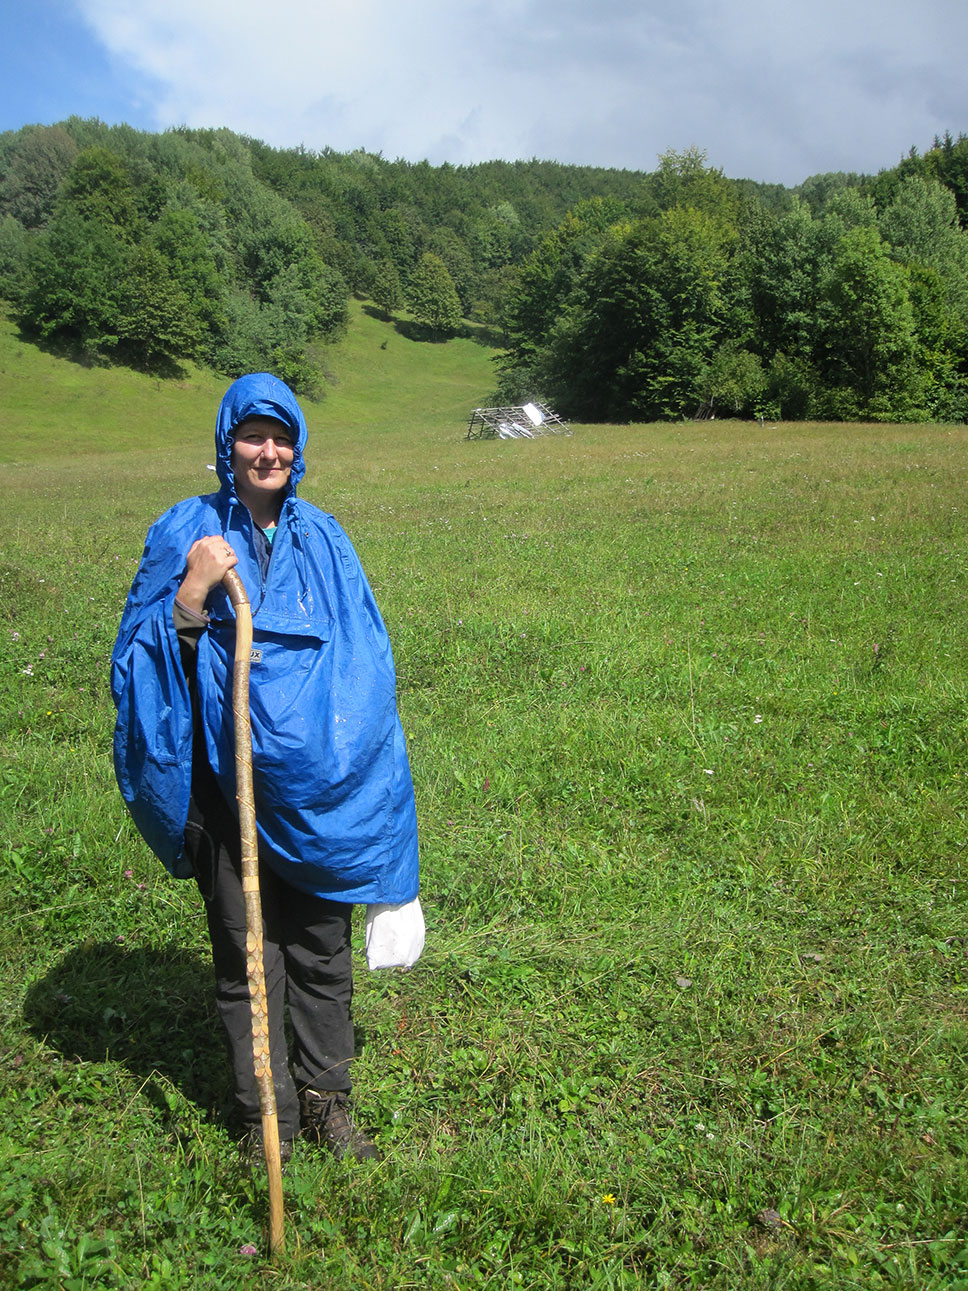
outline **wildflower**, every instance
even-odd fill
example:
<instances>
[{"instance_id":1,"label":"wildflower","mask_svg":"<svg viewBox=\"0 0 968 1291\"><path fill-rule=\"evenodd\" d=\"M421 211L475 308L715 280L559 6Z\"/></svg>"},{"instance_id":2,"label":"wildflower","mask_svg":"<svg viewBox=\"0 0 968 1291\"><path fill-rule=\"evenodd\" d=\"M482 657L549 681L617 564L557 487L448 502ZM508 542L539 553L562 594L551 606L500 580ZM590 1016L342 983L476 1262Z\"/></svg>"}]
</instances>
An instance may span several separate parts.
<instances>
[{"instance_id":1,"label":"wildflower","mask_svg":"<svg viewBox=\"0 0 968 1291\"><path fill-rule=\"evenodd\" d=\"M133 869L126 869L124 872L124 877L129 878L133 877Z\"/></svg>"},{"instance_id":2,"label":"wildflower","mask_svg":"<svg viewBox=\"0 0 968 1291\"><path fill-rule=\"evenodd\" d=\"M12 641L18 641L20 638L20 633L17 631L12 631L10 635Z\"/></svg>"},{"instance_id":3,"label":"wildflower","mask_svg":"<svg viewBox=\"0 0 968 1291\"><path fill-rule=\"evenodd\" d=\"M239 1249L239 1254L250 1257L258 1255L258 1250L256 1246L250 1243L245 1243Z\"/></svg>"},{"instance_id":4,"label":"wildflower","mask_svg":"<svg viewBox=\"0 0 968 1291\"><path fill-rule=\"evenodd\" d=\"M616 1200L615 1196L610 1193L602 1194L601 1201L607 1205L614 1205Z\"/></svg>"},{"instance_id":5,"label":"wildflower","mask_svg":"<svg viewBox=\"0 0 968 1291\"><path fill-rule=\"evenodd\" d=\"M32 664L28 664L25 668L21 670L22 675L29 676L33 676L33 668Z\"/></svg>"},{"instance_id":6,"label":"wildflower","mask_svg":"<svg viewBox=\"0 0 968 1291\"><path fill-rule=\"evenodd\" d=\"M762 715L758 714L754 716L754 724L758 724L762 723L763 719Z\"/></svg>"},{"instance_id":7,"label":"wildflower","mask_svg":"<svg viewBox=\"0 0 968 1291\"><path fill-rule=\"evenodd\" d=\"M714 769L704 769L704 773L709 776L712 776L714 773Z\"/></svg>"}]
</instances>

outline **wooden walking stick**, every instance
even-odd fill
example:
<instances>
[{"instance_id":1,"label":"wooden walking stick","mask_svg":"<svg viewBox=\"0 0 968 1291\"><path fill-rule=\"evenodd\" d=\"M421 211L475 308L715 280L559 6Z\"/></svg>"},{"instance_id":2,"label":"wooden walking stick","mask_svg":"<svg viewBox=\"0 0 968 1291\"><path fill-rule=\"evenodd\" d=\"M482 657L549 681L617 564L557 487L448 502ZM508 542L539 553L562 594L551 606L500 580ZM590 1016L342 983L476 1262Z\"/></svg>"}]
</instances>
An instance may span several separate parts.
<instances>
[{"instance_id":1,"label":"wooden walking stick","mask_svg":"<svg viewBox=\"0 0 968 1291\"><path fill-rule=\"evenodd\" d=\"M280 1148L276 1103L270 1060L269 1022L263 956L262 913L259 886L258 843L254 802L249 691L250 659L253 635L250 604L242 581L234 569L229 569L222 580L236 614L236 639L233 675L233 704L235 732L236 786L240 823L242 880L246 917L246 962L251 1008L254 1069L258 1085L269 1194L269 1234L270 1252L273 1256L284 1249L283 1206Z\"/></svg>"}]
</instances>

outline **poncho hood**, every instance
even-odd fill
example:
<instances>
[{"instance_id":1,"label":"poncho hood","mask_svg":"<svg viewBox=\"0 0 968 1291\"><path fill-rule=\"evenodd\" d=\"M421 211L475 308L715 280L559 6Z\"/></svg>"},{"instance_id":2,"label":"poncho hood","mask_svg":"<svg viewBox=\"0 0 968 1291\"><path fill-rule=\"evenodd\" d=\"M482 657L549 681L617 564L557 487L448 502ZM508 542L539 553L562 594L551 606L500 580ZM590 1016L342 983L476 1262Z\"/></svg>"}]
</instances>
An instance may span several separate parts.
<instances>
[{"instance_id":1,"label":"poncho hood","mask_svg":"<svg viewBox=\"0 0 968 1291\"><path fill-rule=\"evenodd\" d=\"M217 475L223 487L235 496L234 475L231 466L231 455L235 430L243 422L255 416L275 419L287 427L293 435L294 454L288 495L293 494L305 473L304 451L308 437L308 430L303 413L293 393L285 383L271 374L262 372L244 375L235 381L224 395L217 414L215 438Z\"/></svg>"}]
</instances>

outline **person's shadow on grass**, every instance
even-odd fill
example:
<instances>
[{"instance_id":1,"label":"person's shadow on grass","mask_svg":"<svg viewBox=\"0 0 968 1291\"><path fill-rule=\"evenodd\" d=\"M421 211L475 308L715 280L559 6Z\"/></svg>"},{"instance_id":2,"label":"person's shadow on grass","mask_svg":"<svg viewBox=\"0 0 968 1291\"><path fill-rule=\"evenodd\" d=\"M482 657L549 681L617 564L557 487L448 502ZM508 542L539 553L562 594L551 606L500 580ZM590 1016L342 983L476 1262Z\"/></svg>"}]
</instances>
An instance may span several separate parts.
<instances>
[{"instance_id":1,"label":"person's shadow on grass","mask_svg":"<svg viewBox=\"0 0 968 1291\"><path fill-rule=\"evenodd\" d=\"M227 1125L233 1118L233 1094L220 1021L214 1006L211 963L197 953L178 947L162 950L126 947L115 942L87 942L67 952L51 970L27 990L23 1016L35 1036L70 1060L121 1063L143 1082L142 1093L167 1116L175 1120L173 1086L203 1114Z\"/></svg>"}]
</instances>

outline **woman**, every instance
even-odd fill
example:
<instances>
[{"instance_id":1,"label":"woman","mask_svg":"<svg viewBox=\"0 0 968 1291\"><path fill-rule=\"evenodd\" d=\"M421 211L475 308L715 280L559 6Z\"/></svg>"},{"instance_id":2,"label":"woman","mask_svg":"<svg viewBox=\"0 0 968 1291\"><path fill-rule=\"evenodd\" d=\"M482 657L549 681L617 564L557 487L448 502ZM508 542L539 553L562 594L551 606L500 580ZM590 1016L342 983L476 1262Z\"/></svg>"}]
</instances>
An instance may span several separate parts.
<instances>
[{"instance_id":1,"label":"woman","mask_svg":"<svg viewBox=\"0 0 968 1291\"><path fill-rule=\"evenodd\" d=\"M153 524L124 612L112 659L112 689L116 705L115 766L121 792L144 839L176 877L195 876L205 902L216 974L217 1006L228 1036L246 1150L254 1160L261 1154L261 1119L252 1059L231 704L234 615L221 579L236 568L251 600L254 632L250 685L255 803L258 824L271 1061L284 1157L300 1132L343 1156L372 1157L379 1154L351 1119L349 1065L352 1057L350 919L352 903L409 903L418 893L417 833L412 781L396 706L394 664L385 628L354 549L335 520L295 495L305 469L306 421L292 392L277 378L265 373L243 376L229 388L219 408L215 433L219 492L182 501ZM294 1044L287 1054L283 1023L283 1003L288 1003Z\"/></svg>"}]
</instances>

